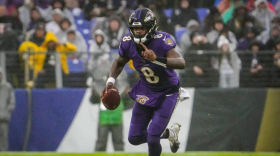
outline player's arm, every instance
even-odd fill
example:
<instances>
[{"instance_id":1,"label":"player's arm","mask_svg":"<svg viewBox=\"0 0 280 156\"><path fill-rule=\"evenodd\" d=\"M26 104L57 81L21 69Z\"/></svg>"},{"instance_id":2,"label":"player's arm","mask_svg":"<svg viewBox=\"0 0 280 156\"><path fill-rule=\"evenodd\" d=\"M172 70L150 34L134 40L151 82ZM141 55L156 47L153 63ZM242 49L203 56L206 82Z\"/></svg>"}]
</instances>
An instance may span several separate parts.
<instances>
[{"instance_id":1,"label":"player's arm","mask_svg":"<svg viewBox=\"0 0 280 156\"><path fill-rule=\"evenodd\" d=\"M147 48L144 44L140 43L144 49L145 51L142 52L143 57L148 60L154 63L162 66L166 68L179 69L184 69L185 67L185 61L180 54L175 51L174 48L173 48L167 52L166 57L157 57L153 51L154 50L147 49Z\"/></svg>"},{"instance_id":2,"label":"player's arm","mask_svg":"<svg viewBox=\"0 0 280 156\"><path fill-rule=\"evenodd\" d=\"M122 58L120 55L119 57L115 59L112 65L111 70L109 76L109 78L106 84L106 92L109 89L113 88L117 89L116 88L114 85L115 80L122 71L125 65L125 64L130 60L126 58Z\"/></svg>"},{"instance_id":3,"label":"player's arm","mask_svg":"<svg viewBox=\"0 0 280 156\"><path fill-rule=\"evenodd\" d=\"M116 58L112 65L110 75L110 77L112 77L116 79L120 73L121 73L123 69L126 64L127 62L128 64L129 59L123 58L120 56L117 58Z\"/></svg>"},{"instance_id":4,"label":"player's arm","mask_svg":"<svg viewBox=\"0 0 280 156\"><path fill-rule=\"evenodd\" d=\"M185 61L179 53L174 50L174 48L172 48L172 49L168 51L166 55L167 61L167 68L178 69L184 69L186 65L185 62Z\"/></svg>"}]
</instances>

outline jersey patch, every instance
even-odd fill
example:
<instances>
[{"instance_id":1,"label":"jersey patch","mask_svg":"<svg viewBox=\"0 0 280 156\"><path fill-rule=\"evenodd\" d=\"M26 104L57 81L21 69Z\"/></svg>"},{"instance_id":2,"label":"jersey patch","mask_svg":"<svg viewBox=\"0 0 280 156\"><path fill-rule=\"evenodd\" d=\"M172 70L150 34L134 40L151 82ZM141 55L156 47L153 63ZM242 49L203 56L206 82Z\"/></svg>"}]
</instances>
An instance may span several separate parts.
<instances>
[{"instance_id":1,"label":"jersey patch","mask_svg":"<svg viewBox=\"0 0 280 156\"><path fill-rule=\"evenodd\" d=\"M144 105L149 99L147 96L143 95L135 95L137 96L136 101L141 104Z\"/></svg>"},{"instance_id":2,"label":"jersey patch","mask_svg":"<svg viewBox=\"0 0 280 156\"><path fill-rule=\"evenodd\" d=\"M173 41L169 38L167 38L166 40L165 38L165 43L168 45L173 46L174 45Z\"/></svg>"}]
</instances>

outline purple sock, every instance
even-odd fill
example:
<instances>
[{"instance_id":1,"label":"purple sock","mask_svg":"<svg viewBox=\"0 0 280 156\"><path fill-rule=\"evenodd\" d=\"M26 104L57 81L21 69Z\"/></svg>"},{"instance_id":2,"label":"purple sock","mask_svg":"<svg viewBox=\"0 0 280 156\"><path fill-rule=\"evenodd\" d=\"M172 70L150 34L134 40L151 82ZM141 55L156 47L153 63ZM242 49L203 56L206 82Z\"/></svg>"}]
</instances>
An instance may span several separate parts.
<instances>
[{"instance_id":1,"label":"purple sock","mask_svg":"<svg viewBox=\"0 0 280 156\"><path fill-rule=\"evenodd\" d=\"M160 137L158 136L153 136L148 134L148 139L147 139L149 150L149 156L160 156L161 152L162 152L162 148L160 142Z\"/></svg>"}]
</instances>

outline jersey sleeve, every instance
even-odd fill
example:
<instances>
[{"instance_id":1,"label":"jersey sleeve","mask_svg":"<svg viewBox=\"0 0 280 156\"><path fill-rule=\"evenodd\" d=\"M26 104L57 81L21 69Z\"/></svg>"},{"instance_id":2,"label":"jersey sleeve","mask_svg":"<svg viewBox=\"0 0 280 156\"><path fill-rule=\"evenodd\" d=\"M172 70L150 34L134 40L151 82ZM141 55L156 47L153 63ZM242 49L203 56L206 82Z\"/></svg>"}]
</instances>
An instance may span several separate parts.
<instances>
[{"instance_id":1,"label":"jersey sleeve","mask_svg":"<svg viewBox=\"0 0 280 156\"><path fill-rule=\"evenodd\" d=\"M162 48L164 48L162 50L167 52L167 51L171 50L171 49L176 47L176 42L174 40L169 34L165 33L163 36L163 42L162 46L163 44Z\"/></svg>"},{"instance_id":2,"label":"jersey sleeve","mask_svg":"<svg viewBox=\"0 0 280 156\"><path fill-rule=\"evenodd\" d=\"M128 58L129 60L129 57L127 53L128 42L125 40L125 42L123 38L122 41L120 43L119 50L118 51L119 55L123 58ZM126 37L125 35L124 37Z\"/></svg>"}]
</instances>

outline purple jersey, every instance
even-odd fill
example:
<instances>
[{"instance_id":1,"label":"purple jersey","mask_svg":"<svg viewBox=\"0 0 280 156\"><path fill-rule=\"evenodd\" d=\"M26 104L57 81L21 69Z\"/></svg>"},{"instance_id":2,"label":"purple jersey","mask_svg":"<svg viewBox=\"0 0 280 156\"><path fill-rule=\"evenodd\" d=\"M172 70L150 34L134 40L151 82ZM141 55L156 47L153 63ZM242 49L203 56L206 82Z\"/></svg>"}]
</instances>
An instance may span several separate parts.
<instances>
[{"instance_id":1,"label":"purple jersey","mask_svg":"<svg viewBox=\"0 0 280 156\"><path fill-rule=\"evenodd\" d=\"M133 65L138 72L139 72L140 78L138 82L133 88L129 94L134 100L140 103L151 106L156 106L160 103L159 98L169 92L167 91L177 86L179 81L178 77L176 73L173 69L166 68L162 66L151 62L142 58L136 49L136 45L131 38L130 33L124 36L119 49L119 55L124 58L131 59L133 60ZM166 53L171 49L175 47L176 45L175 41L170 37L170 35L164 32L157 32L153 39L144 45L149 49L154 51L157 57L166 57Z\"/></svg>"},{"instance_id":2,"label":"purple jersey","mask_svg":"<svg viewBox=\"0 0 280 156\"><path fill-rule=\"evenodd\" d=\"M174 69L165 68L165 67L155 64L149 61L142 58L138 53L136 49L136 46L129 34L128 34L124 36L119 49L119 55L124 58L132 59L133 61L133 65L140 75L140 82L144 84L144 86L145 86L152 91L160 92L164 91L169 88L177 85L178 83L178 77ZM166 57L166 53L171 49L175 47L176 45L175 40L171 39L170 35L164 32L157 32L154 38L147 44L145 44L146 47L154 51L157 57Z\"/></svg>"}]
</instances>

